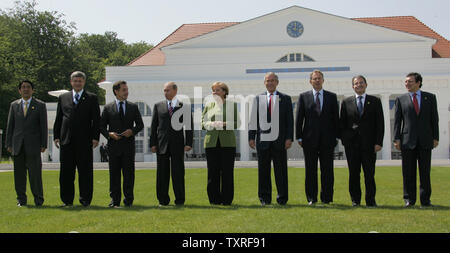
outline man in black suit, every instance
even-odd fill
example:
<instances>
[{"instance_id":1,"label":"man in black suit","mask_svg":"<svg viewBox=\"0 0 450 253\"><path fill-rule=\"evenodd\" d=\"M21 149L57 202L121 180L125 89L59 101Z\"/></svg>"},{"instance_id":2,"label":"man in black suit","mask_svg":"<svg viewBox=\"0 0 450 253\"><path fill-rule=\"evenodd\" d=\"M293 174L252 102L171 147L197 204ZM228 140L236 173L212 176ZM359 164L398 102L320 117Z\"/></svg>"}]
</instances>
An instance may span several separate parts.
<instances>
[{"instance_id":1,"label":"man in black suit","mask_svg":"<svg viewBox=\"0 0 450 253\"><path fill-rule=\"evenodd\" d=\"M60 160L61 164L60 173L60 196L64 206L72 206L73 202L75 189L74 184L76 169L78 168L80 196L79 200L82 205L87 207L91 203L93 192L93 148L97 147L100 133L99 131L100 111L97 96L84 90L86 79L84 72L77 71L71 74L71 83L73 90L58 97L57 112L53 129L54 133L54 141L57 148L60 148Z\"/></svg>"},{"instance_id":2,"label":"man in black suit","mask_svg":"<svg viewBox=\"0 0 450 253\"><path fill-rule=\"evenodd\" d=\"M173 82L169 82L164 85L164 94L166 99L154 105L151 127L150 145L153 153L157 153L157 197L161 206L165 206L169 204L170 198L168 194L170 176L172 173L172 181L176 205L184 205L185 199L185 182L184 178L185 174L184 157L184 153L191 150L193 141L193 129L191 108L182 108L184 104L176 99L177 89L177 85ZM191 123L188 127L181 116L178 122L184 125L184 129L175 130L172 124L172 115L180 109L186 109L191 118Z\"/></svg>"},{"instance_id":3,"label":"man in black suit","mask_svg":"<svg viewBox=\"0 0 450 253\"><path fill-rule=\"evenodd\" d=\"M422 76L418 73L413 72L407 75L405 81L405 87L409 92L398 97L395 101L394 142L395 147L402 152L403 196L405 203L405 207L414 206L416 201L416 189L417 161L419 165L420 185L420 202L423 207L431 206L430 195L431 197L431 182L430 178L431 158L431 150L439 145L439 133L437 103L435 95L421 90L422 84Z\"/></svg>"},{"instance_id":4,"label":"man in black suit","mask_svg":"<svg viewBox=\"0 0 450 253\"><path fill-rule=\"evenodd\" d=\"M265 75L264 81L267 91L257 96L253 104L249 129L249 146L253 149L257 149L258 163L258 196L262 206L271 204L272 198L271 171L271 162L273 161L276 185L278 193L277 202L281 205L285 205L288 200L288 181L287 158L287 149L291 148L293 137L293 110L291 97L276 90L279 83L278 77L274 72L270 72ZM275 123L269 128L263 127L265 122L263 114L267 115L267 123ZM272 137L264 141L264 135Z\"/></svg>"},{"instance_id":5,"label":"man in black suit","mask_svg":"<svg viewBox=\"0 0 450 253\"><path fill-rule=\"evenodd\" d=\"M305 188L307 200L309 205L317 203L318 187L317 161L320 160L321 180L321 187L320 198L323 203L328 204L333 202L334 182L334 174L333 170L334 162L334 149L337 144L337 139L339 136L339 112L337 98L336 94L322 89L324 80L323 73L318 70L314 70L310 75L310 83L314 89L300 94L297 105L296 120L296 137L300 146L303 148L305 163Z\"/></svg>"},{"instance_id":6,"label":"man in black suit","mask_svg":"<svg viewBox=\"0 0 450 253\"><path fill-rule=\"evenodd\" d=\"M367 83L365 77L361 76L355 76L352 80L352 86L356 94L347 98L341 104L340 122L341 134L341 140L344 146L349 170L349 190L353 206L359 206L361 201L360 173L362 165L364 173L364 179L366 192L365 196L366 206L371 207L376 207L375 195L376 191L375 176L376 153L381 150L383 142L384 132L384 119L382 105L379 98L366 94Z\"/></svg>"},{"instance_id":7,"label":"man in black suit","mask_svg":"<svg viewBox=\"0 0 450 253\"><path fill-rule=\"evenodd\" d=\"M34 86L31 81L26 80L19 83L18 89L22 98L11 103L8 118L6 134L6 147L13 157L14 163L14 181L17 198L17 204L19 207L27 204L26 188L27 176L28 171L31 191L34 197L35 206L41 206L44 201L42 179L42 170L41 153L45 151L47 147L47 138L48 134L47 121L47 112L45 103L32 97Z\"/></svg>"},{"instance_id":8,"label":"man in black suit","mask_svg":"<svg viewBox=\"0 0 450 253\"><path fill-rule=\"evenodd\" d=\"M124 205L129 207L133 204L134 196L133 192L135 177L135 140L134 136L143 129L144 125L137 105L131 102L127 101L128 95L128 87L126 81L118 81L113 84L113 92L115 96L115 101L105 105L101 118L100 125L100 130L103 136L108 139L110 186L110 193L111 201L109 207L119 208L121 199L121 172L123 175L123 179Z\"/></svg>"}]
</instances>

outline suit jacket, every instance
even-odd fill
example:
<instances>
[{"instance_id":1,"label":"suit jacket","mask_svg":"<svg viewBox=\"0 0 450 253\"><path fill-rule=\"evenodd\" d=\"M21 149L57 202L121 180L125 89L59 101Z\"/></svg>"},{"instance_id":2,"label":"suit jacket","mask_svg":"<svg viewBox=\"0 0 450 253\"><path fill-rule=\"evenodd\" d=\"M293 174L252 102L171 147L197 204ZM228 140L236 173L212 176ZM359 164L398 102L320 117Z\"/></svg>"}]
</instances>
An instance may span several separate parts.
<instances>
[{"instance_id":1,"label":"suit jacket","mask_svg":"<svg viewBox=\"0 0 450 253\"><path fill-rule=\"evenodd\" d=\"M259 96L256 96L252 108L251 114L253 119L255 119L254 116L256 113L256 131L249 127L249 140L256 140L256 146L257 150L264 150L269 148L271 143L273 143L277 149L285 149L285 140L293 140L293 123L294 125L293 114L292 101L290 96L278 91L277 92L279 104L279 131L278 136L276 140L272 142L266 141L261 141L261 133L269 133L270 129L266 131L261 130L260 126L259 117ZM259 94L265 96L266 96L266 92Z\"/></svg>"},{"instance_id":2,"label":"suit jacket","mask_svg":"<svg viewBox=\"0 0 450 253\"><path fill-rule=\"evenodd\" d=\"M421 91L421 99L419 116L416 113L412 101L408 92L396 98L395 103L394 136L394 140L401 140L401 149L413 149L418 146L423 149L433 149L433 140L439 140L439 128L438 123L439 119L438 114L436 96L431 93Z\"/></svg>"},{"instance_id":3,"label":"suit jacket","mask_svg":"<svg viewBox=\"0 0 450 253\"><path fill-rule=\"evenodd\" d=\"M166 100L164 100L155 104L153 109L153 113L151 126L150 147L157 146L158 151L156 152L159 154L167 154L169 145L180 153L184 153L184 146L192 146L193 140L193 124L192 113L189 107L189 111L191 116L191 130L182 129L180 130L173 130L171 123L171 117L169 113L167 104ZM178 103L174 108L173 113L182 108L183 104L182 102L178 102ZM180 123L183 123L183 117L180 118Z\"/></svg>"},{"instance_id":4,"label":"suit jacket","mask_svg":"<svg viewBox=\"0 0 450 253\"><path fill-rule=\"evenodd\" d=\"M47 122L47 112L45 103L33 97L28 108L26 117L24 117L23 105L22 104L21 99L16 100L11 103L8 118L6 134L6 146L12 148L12 155L15 156L19 154L23 144L26 153L31 154L40 154L40 148L47 148L48 131Z\"/></svg>"},{"instance_id":5,"label":"suit jacket","mask_svg":"<svg viewBox=\"0 0 450 253\"><path fill-rule=\"evenodd\" d=\"M211 123L216 120L221 121L226 121L227 109L227 102L223 106L223 111L214 101L205 106L202 115L202 128L207 130L204 141L204 147L206 148L217 147L217 140L219 139L221 147L236 147L236 138L234 130L237 130L240 125L240 118L238 112L236 103L230 103L233 107L234 113L234 117L232 122L227 122L227 124L232 123L234 124L230 127L228 124L224 129L219 129L212 128ZM216 119L216 117L220 115L224 115L220 118Z\"/></svg>"},{"instance_id":6,"label":"suit jacket","mask_svg":"<svg viewBox=\"0 0 450 253\"><path fill-rule=\"evenodd\" d=\"M339 138L339 112L337 98L336 94L325 90L323 90L323 103L320 115L317 112L312 90L300 94L297 105L296 120L296 139L302 139L302 144L304 148L315 148L319 147L332 148L337 145L337 138Z\"/></svg>"},{"instance_id":7,"label":"suit jacket","mask_svg":"<svg viewBox=\"0 0 450 253\"><path fill-rule=\"evenodd\" d=\"M143 122L138 106L134 103L127 101L125 103L125 116L122 118L118 110L117 105L115 101L114 101L104 106L100 122L100 131L103 136L108 140L109 154L112 155L128 154L134 157L135 151L135 138L134 136L144 128ZM119 134L123 132L128 129L131 129L134 135L128 138L124 137L117 141L109 137L109 132L115 132Z\"/></svg>"},{"instance_id":8,"label":"suit jacket","mask_svg":"<svg viewBox=\"0 0 450 253\"><path fill-rule=\"evenodd\" d=\"M341 106L340 118L341 140L344 146L349 146L353 145L359 147L363 150L373 150L375 145L383 146L384 128L384 118L383 111L380 99L374 96L366 95L363 108L363 113L360 118L357 106L357 101L354 95L343 100Z\"/></svg>"},{"instance_id":9,"label":"suit jacket","mask_svg":"<svg viewBox=\"0 0 450 253\"><path fill-rule=\"evenodd\" d=\"M92 140L99 140L100 130L99 132L100 111L97 96L94 94L84 90L77 105L74 104L73 99L72 91L63 94L58 98L57 111L53 129L54 133L54 140L59 139L61 145L66 145L75 141L80 144L92 145Z\"/></svg>"}]
</instances>

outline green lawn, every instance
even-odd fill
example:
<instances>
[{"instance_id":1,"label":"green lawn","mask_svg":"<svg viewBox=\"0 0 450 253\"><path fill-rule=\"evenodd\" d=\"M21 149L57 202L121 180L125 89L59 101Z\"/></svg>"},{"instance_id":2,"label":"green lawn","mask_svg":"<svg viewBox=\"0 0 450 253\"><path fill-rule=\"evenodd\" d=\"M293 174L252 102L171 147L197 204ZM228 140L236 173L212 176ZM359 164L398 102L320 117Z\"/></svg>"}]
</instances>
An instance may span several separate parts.
<instances>
[{"instance_id":1,"label":"green lawn","mask_svg":"<svg viewBox=\"0 0 450 253\"><path fill-rule=\"evenodd\" d=\"M75 206L71 208L60 208L61 203L59 197L58 171L43 171L45 203L43 207L37 208L32 205L19 208L16 204L12 172L0 172L0 233L9 232L49 232L64 233L72 231L85 232L109 232L184 233L251 233L255 232L262 233L321 233L325 232L362 233L373 231L385 233L419 233L450 232L450 168L432 167L432 187L433 191L431 199L434 207L424 209L420 208L420 202L416 207L409 209L403 208L401 167L380 167L376 169L377 197L378 208L352 207L348 191L348 170L344 168L335 168L335 192L334 203L328 206L318 205L311 207L307 205L304 190L304 168L289 168L289 201L287 206L272 205L261 208L257 195L257 169L235 169L235 197L232 206L211 206L208 201L206 191L206 169L186 169L186 205L180 208L174 207L172 189L170 189L171 205L159 208L156 196L156 170L136 170L135 200L133 208L111 209L107 207L110 200L108 194L109 182L108 171L95 171L94 180L94 196L91 207L85 208L79 205L77 192L74 201ZM33 204L33 198L28 186L28 204ZM273 202L275 203L276 191L274 182Z\"/></svg>"}]
</instances>

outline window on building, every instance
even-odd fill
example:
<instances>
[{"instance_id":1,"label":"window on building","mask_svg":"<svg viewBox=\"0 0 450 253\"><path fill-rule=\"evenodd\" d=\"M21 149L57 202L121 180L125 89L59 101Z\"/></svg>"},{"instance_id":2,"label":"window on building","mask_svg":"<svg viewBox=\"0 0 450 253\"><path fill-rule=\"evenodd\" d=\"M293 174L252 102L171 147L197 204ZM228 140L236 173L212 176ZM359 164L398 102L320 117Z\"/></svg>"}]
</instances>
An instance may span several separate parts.
<instances>
[{"instance_id":1,"label":"window on building","mask_svg":"<svg viewBox=\"0 0 450 253\"><path fill-rule=\"evenodd\" d=\"M143 153L143 140L135 140L135 152L138 153Z\"/></svg>"},{"instance_id":2,"label":"window on building","mask_svg":"<svg viewBox=\"0 0 450 253\"><path fill-rule=\"evenodd\" d=\"M285 55L278 60L277 62L305 62L314 61L314 59L309 56L302 53L291 53L286 55Z\"/></svg>"},{"instance_id":3,"label":"window on building","mask_svg":"<svg viewBox=\"0 0 450 253\"><path fill-rule=\"evenodd\" d=\"M136 103L141 114L141 116L152 116L151 110L149 106L144 102L136 102Z\"/></svg>"}]
</instances>

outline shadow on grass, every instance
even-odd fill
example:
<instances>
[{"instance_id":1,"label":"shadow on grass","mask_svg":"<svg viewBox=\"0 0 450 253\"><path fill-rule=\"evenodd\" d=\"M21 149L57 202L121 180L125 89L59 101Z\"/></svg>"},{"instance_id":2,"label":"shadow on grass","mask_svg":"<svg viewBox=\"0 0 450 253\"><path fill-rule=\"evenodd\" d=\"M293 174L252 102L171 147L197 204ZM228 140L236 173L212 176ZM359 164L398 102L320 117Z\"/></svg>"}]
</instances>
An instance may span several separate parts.
<instances>
[{"instance_id":1,"label":"shadow on grass","mask_svg":"<svg viewBox=\"0 0 450 253\"><path fill-rule=\"evenodd\" d=\"M427 207L423 208L419 205L412 207L406 208L400 205L396 206L390 205L380 205L377 207L367 207L363 205L355 207L349 205L337 204L316 204L312 206L305 204L290 204L284 205L274 204L263 206L256 204L245 205L239 204L234 204L226 206L222 205L209 205L187 204L182 206L174 205L161 206L155 205L134 205L130 207L121 206L120 208L113 208L106 206L91 205L88 208L81 205L75 205L70 207L52 206L48 206L44 205L39 207L31 205L26 206L27 208L34 209L53 209L65 211L79 212L89 210L115 210L120 211L135 212L147 210L167 210L178 211L186 209L204 209L227 210L235 211L243 209L259 209L263 210L272 209L291 209L295 210L306 209L323 209L346 210L359 210L363 209L372 210L397 210L401 211L408 210L450 210L450 206L434 205L431 207Z\"/></svg>"}]
</instances>

